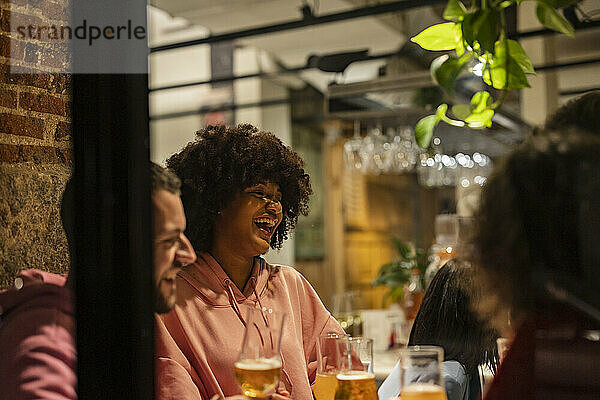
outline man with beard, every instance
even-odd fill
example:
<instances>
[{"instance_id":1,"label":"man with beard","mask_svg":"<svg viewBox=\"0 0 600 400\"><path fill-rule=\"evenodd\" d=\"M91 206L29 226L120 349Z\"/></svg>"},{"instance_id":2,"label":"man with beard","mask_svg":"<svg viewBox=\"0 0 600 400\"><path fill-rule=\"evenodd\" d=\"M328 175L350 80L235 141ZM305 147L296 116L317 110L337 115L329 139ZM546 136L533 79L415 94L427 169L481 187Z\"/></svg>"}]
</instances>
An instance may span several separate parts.
<instances>
[{"instance_id":1,"label":"man with beard","mask_svg":"<svg viewBox=\"0 0 600 400\"><path fill-rule=\"evenodd\" d=\"M0 399L19 399L40 398L57 400L76 399L77 393L74 298L73 285L75 272L72 267L68 277L34 269L23 270L15 280L14 288L0 292L0 384ZM154 264L155 312L160 313L168 312L175 302L175 277L181 266L196 261L196 255L190 243L184 234L186 223L183 207L179 195L180 181L172 172L152 163L152 198L154 221ZM73 255L74 201L73 181L69 180L64 191L61 207L61 217L71 251Z\"/></svg>"}]
</instances>

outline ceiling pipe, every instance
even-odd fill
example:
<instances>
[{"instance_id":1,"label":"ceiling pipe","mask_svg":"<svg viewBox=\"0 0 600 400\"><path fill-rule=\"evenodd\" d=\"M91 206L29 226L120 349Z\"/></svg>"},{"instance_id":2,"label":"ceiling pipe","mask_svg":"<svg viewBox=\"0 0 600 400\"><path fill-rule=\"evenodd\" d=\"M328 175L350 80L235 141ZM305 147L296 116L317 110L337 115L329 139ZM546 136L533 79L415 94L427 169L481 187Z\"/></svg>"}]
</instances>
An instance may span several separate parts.
<instances>
[{"instance_id":1,"label":"ceiling pipe","mask_svg":"<svg viewBox=\"0 0 600 400\"><path fill-rule=\"evenodd\" d=\"M316 100L316 98L308 98L310 99L297 100L293 101L289 99L278 99L242 104L231 104L201 107L200 109L160 115L149 117L152 121L175 118L186 116L202 114L218 111L227 111L245 108L262 107L303 102L311 102ZM591 59L565 63L557 63L534 66L535 71L545 71L562 68L576 67L589 64L600 63L600 57ZM369 91L377 90L372 86L372 82L361 82L360 85L369 86L374 90L366 90ZM422 82L421 87L431 85L426 82ZM406 89L413 89L416 87L410 86ZM395 90L401 90L401 87L396 87ZM353 86L358 84L349 84ZM337 97L343 97L341 94ZM359 94L357 92L353 94Z\"/></svg>"},{"instance_id":2,"label":"ceiling pipe","mask_svg":"<svg viewBox=\"0 0 600 400\"><path fill-rule=\"evenodd\" d=\"M208 44L217 42L228 41L247 37L273 33L329 23L337 22L395 12L399 12L421 7L442 4L447 2L447 0L405 0L386 3L354 9L347 11L316 16L304 8L302 9L304 17L303 18L265 26L212 35L204 38L152 47L150 49L150 53L152 53L203 44Z\"/></svg>"}]
</instances>

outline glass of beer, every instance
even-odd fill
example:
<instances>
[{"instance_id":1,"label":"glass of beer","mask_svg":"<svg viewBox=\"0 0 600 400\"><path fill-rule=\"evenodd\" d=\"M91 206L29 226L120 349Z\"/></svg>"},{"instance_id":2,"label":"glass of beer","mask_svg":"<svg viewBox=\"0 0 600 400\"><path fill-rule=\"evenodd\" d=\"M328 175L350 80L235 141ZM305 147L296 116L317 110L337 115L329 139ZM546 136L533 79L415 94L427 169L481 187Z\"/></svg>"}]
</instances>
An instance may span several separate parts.
<instances>
[{"instance_id":1,"label":"glass of beer","mask_svg":"<svg viewBox=\"0 0 600 400\"><path fill-rule=\"evenodd\" d=\"M271 309L249 308L245 321L246 325L241 351L237 361L234 366L236 377L241 386L243 395L253 398L265 398L275 391L279 383L281 366L280 345L285 314L273 312Z\"/></svg>"},{"instance_id":2,"label":"glass of beer","mask_svg":"<svg viewBox=\"0 0 600 400\"><path fill-rule=\"evenodd\" d=\"M340 371L337 375L338 384L335 395L335 400L378 400L375 378L373 371L373 340L360 337L352 337L347 340L340 362Z\"/></svg>"},{"instance_id":3,"label":"glass of beer","mask_svg":"<svg viewBox=\"0 0 600 400\"><path fill-rule=\"evenodd\" d=\"M443 348L436 346L411 346L404 349L400 350L401 380L401 400L447 400L441 369L441 364L444 358Z\"/></svg>"},{"instance_id":4,"label":"glass of beer","mask_svg":"<svg viewBox=\"0 0 600 400\"><path fill-rule=\"evenodd\" d=\"M341 356L346 354L345 348L347 345L348 336L334 333L331 333L320 336L317 342L317 372L313 390L316 400L334 400L337 383L336 375L340 372Z\"/></svg>"}]
</instances>

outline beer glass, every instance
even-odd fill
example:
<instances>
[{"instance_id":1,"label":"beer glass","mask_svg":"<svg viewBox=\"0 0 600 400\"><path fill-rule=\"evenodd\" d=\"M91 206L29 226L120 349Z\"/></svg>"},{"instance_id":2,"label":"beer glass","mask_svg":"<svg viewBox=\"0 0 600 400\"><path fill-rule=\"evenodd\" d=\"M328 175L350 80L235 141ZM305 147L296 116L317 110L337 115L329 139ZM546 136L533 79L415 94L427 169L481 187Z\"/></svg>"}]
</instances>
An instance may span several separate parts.
<instances>
[{"instance_id":1,"label":"beer glass","mask_svg":"<svg viewBox=\"0 0 600 400\"><path fill-rule=\"evenodd\" d=\"M337 383L337 375L340 371L341 360L342 356L346 354L345 348L347 345L348 336L334 333L324 335L320 336L317 342L317 372L313 391L316 400L334 400Z\"/></svg>"},{"instance_id":2,"label":"beer glass","mask_svg":"<svg viewBox=\"0 0 600 400\"><path fill-rule=\"evenodd\" d=\"M444 357L442 348L438 346L411 346L404 349L400 350L401 380L401 394L400 398L403 400L447 400L445 390L441 369L441 365Z\"/></svg>"},{"instance_id":3,"label":"beer glass","mask_svg":"<svg viewBox=\"0 0 600 400\"><path fill-rule=\"evenodd\" d=\"M241 386L243 395L253 398L265 398L274 391L279 383L281 366L280 345L285 314L273 312L271 309L249 308L245 320L246 326L240 354L234 366L236 377Z\"/></svg>"},{"instance_id":4,"label":"beer glass","mask_svg":"<svg viewBox=\"0 0 600 400\"><path fill-rule=\"evenodd\" d=\"M337 376L338 385L336 391L335 400L376 400L378 399L374 373L373 372L373 340L360 337L352 337L347 340L340 362L340 372Z\"/></svg>"}]
</instances>

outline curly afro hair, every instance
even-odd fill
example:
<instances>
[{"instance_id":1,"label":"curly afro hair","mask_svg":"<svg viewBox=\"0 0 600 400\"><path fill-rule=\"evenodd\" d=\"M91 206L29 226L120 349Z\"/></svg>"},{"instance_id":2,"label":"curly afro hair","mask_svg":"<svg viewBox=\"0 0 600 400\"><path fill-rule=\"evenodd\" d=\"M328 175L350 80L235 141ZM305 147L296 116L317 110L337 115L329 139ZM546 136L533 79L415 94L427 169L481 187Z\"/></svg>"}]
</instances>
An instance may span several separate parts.
<instances>
[{"instance_id":1,"label":"curly afro hair","mask_svg":"<svg viewBox=\"0 0 600 400\"><path fill-rule=\"evenodd\" d=\"M304 171L304 163L300 156L270 132L264 132L249 124L241 124L235 127L217 126L208 126L196 133L196 140L190 143L178 153L173 155L167 160L167 164L182 180L181 196L188 222L186 234L197 251L202 252L210 251L213 244L214 227L217 214L231 203L237 194L247 188L260 183L271 182L279 185L282 196L283 219L271 238L270 247L278 249L288 237L288 233L294 229L300 214L307 215L309 210L309 197L312 193L309 175Z\"/></svg>"}]
</instances>

